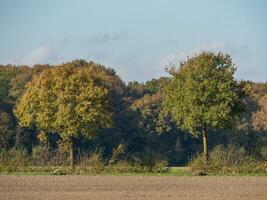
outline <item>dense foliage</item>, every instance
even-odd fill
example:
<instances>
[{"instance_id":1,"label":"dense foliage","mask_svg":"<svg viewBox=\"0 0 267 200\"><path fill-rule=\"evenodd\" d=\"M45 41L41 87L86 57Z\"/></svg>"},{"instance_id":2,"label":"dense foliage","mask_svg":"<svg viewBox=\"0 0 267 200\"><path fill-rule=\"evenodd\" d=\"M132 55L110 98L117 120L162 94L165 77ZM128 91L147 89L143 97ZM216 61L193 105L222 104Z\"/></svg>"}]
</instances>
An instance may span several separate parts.
<instances>
[{"instance_id":1,"label":"dense foliage","mask_svg":"<svg viewBox=\"0 0 267 200\"><path fill-rule=\"evenodd\" d=\"M91 155L96 151L105 165L119 165L123 162L130 163L135 163L139 166L151 166L166 161L171 165L184 165L195 155L202 151L201 136L188 134L188 130L179 126L170 114L163 107L165 88L170 86L173 78L163 77L142 83L132 82L125 84L120 78L115 71L98 64L81 60L71 62L55 66L43 65L37 65L32 67L7 65L0 67L0 146L1 152L10 152L5 155L14 155L11 153L22 149L32 162L41 163L65 163L65 151L61 148L68 136L75 136L73 143L76 162L83 162L81 158ZM243 149L246 155L255 156L260 159L267 159L266 121L266 106L267 83L255 83L241 80L238 84L238 92L245 92L246 96L242 100L246 108L231 129L226 130L223 126L212 127L209 131L209 141L208 148L211 149L219 144L224 145L232 144ZM205 82L203 78L203 84L196 85L196 89L208 84L209 76ZM92 113L85 109L91 107L87 104L93 99ZM98 119L94 125L93 119L99 111ZM91 131L91 125L98 127L96 131ZM206 119L213 119L213 115L207 115ZM32 106L37 106L38 109L31 110ZM216 110L216 114L221 114L220 110ZM96 93L91 91L98 91L100 95ZM14 160L16 156L11 156Z\"/></svg>"}]
</instances>

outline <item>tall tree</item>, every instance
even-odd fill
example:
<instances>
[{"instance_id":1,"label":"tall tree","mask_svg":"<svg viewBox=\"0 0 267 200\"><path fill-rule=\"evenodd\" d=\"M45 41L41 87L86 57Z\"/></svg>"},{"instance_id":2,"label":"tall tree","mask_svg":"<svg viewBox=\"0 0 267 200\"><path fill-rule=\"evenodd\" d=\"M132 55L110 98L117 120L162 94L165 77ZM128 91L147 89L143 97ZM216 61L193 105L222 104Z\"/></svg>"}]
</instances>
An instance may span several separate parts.
<instances>
[{"instance_id":1,"label":"tall tree","mask_svg":"<svg viewBox=\"0 0 267 200\"><path fill-rule=\"evenodd\" d=\"M173 118L181 128L192 133L196 133L201 132L203 141L203 151L204 157L207 161L208 159L207 130L217 128L229 128L233 123L236 115L241 112L242 108L241 97L238 85L233 76L235 71L235 67L232 63L231 56L220 53L216 54L212 52L202 52L202 53L189 59L181 64L179 68L174 68L170 69L170 73L172 76L172 80L166 89L165 94L164 106L171 114Z\"/></svg>"},{"instance_id":2,"label":"tall tree","mask_svg":"<svg viewBox=\"0 0 267 200\"><path fill-rule=\"evenodd\" d=\"M15 114L19 120L22 126L34 126L38 128L42 134L48 133L58 133L61 138L61 145L65 146L69 151L70 155L70 163L73 168L74 162L74 140L81 135L91 139L102 128L109 128L112 123L111 117L112 117L109 107L108 91L103 85L101 80L92 67L88 67L85 62L75 62L64 64L60 66L47 69L37 76L33 77L33 80L27 85L26 90L17 106L16 105Z\"/></svg>"}]
</instances>

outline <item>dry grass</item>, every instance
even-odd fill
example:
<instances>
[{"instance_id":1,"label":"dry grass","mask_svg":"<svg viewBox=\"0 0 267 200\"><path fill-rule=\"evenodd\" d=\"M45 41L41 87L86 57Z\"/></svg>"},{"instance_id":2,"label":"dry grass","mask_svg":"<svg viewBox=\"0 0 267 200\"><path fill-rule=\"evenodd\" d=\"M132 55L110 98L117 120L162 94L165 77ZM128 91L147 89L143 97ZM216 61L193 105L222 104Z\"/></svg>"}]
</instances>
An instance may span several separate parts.
<instances>
[{"instance_id":1,"label":"dry grass","mask_svg":"<svg viewBox=\"0 0 267 200\"><path fill-rule=\"evenodd\" d=\"M230 146L226 147L220 145L214 148L210 154L208 162L206 162L202 156L198 156L189 163L189 166L192 172L200 171L204 173L223 174L258 174L256 173L263 174L267 173L267 162L263 160L260 160L252 156L246 155L246 152L244 150L234 146Z\"/></svg>"}]
</instances>

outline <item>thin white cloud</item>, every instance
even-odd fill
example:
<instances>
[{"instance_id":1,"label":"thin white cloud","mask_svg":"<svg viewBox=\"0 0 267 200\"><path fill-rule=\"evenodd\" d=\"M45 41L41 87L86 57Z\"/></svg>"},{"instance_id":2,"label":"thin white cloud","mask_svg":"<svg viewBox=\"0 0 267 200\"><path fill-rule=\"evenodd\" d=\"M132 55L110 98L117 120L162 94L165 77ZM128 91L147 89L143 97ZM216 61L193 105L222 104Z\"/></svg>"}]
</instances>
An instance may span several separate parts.
<instances>
[{"instance_id":1,"label":"thin white cloud","mask_svg":"<svg viewBox=\"0 0 267 200\"><path fill-rule=\"evenodd\" d=\"M234 63L238 66L237 69L235 76L239 79L244 79L258 81L266 81L266 78L264 72L265 66L263 65L258 65L256 71L255 68L250 63L251 56L253 56L248 45L238 45L240 46L225 43L223 42L215 42L217 43L213 43L201 46L192 50L182 52L172 53L165 56L158 62L158 68L167 68L173 66L179 66L179 65L181 61L185 61L188 57L191 57L203 51L206 51L221 52L230 54L232 58Z\"/></svg>"},{"instance_id":2,"label":"thin white cloud","mask_svg":"<svg viewBox=\"0 0 267 200\"><path fill-rule=\"evenodd\" d=\"M35 48L24 54L19 56L17 55L10 55L7 59L5 63L7 64L24 65L32 66L36 64L53 64L58 63L59 60L60 62L58 55L54 49L48 46L40 46L36 48Z\"/></svg>"},{"instance_id":3,"label":"thin white cloud","mask_svg":"<svg viewBox=\"0 0 267 200\"><path fill-rule=\"evenodd\" d=\"M25 54L18 62L18 64L24 64L32 66L32 65L37 64L42 64L53 63L56 61L57 55L54 49L48 46L40 46L36 48Z\"/></svg>"},{"instance_id":4,"label":"thin white cloud","mask_svg":"<svg viewBox=\"0 0 267 200\"><path fill-rule=\"evenodd\" d=\"M170 67L168 66L173 65L177 66L182 61L184 61L188 58L186 57L190 57L203 51L223 52L225 52L227 51L227 45L223 42L215 42L217 43L213 43L205 45L199 47L189 51L173 53L169 54L162 58L160 62L159 63L159 67Z\"/></svg>"}]
</instances>

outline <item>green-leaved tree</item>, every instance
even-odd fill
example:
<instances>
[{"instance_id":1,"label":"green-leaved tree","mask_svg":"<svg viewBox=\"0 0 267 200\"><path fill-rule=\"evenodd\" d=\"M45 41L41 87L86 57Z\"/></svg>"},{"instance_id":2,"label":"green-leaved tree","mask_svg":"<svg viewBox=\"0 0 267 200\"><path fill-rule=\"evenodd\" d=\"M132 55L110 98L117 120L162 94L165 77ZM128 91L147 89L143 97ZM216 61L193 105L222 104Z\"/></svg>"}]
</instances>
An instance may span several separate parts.
<instances>
[{"instance_id":1,"label":"green-leaved tree","mask_svg":"<svg viewBox=\"0 0 267 200\"><path fill-rule=\"evenodd\" d=\"M235 67L232 63L231 57L228 55L220 53L216 54L212 52L203 52L180 64L179 68L173 68L169 71L172 76L172 80L166 88L164 102L164 106L170 113L175 122L183 129L191 133L195 133L202 132L203 144L203 154L205 159L208 160L207 129L228 128L232 126L236 115L242 111L241 94L237 83L234 78Z\"/></svg>"}]
</instances>

